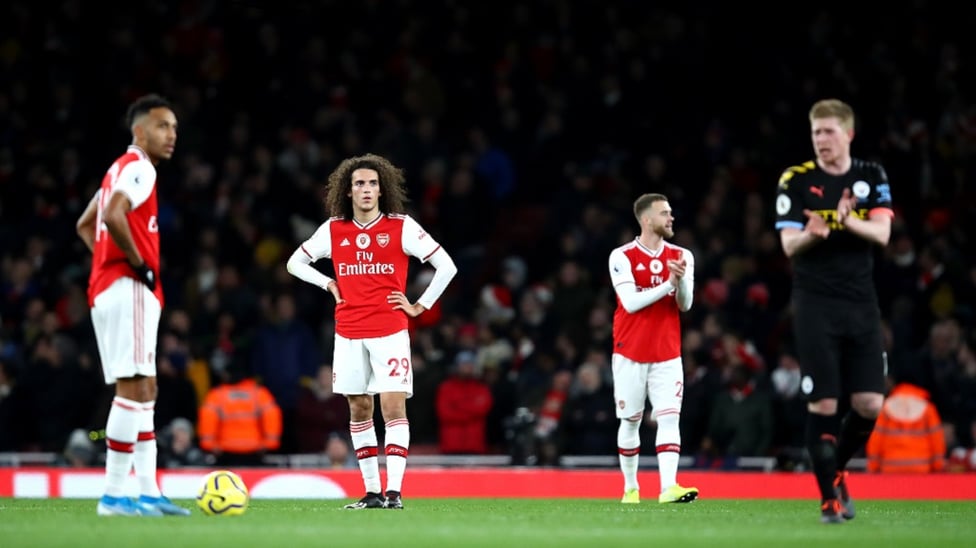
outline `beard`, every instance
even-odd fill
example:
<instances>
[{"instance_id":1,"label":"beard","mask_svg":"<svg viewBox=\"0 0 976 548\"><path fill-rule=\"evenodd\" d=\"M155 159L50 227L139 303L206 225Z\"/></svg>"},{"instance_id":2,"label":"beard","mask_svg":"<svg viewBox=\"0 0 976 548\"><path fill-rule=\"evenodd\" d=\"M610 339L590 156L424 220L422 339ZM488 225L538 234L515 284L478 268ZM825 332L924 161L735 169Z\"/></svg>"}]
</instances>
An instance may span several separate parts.
<instances>
[{"instance_id":1,"label":"beard","mask_svg":"<svg viewBox=\"0 0 976 548\"><path fill-rule=\"evenodd\" d=\"M672 229L666 228L668 227L661 225L663 226L658 226L653 229L654 233L664 238L669 238L673 237L674 233Z\"/></svg>"}]
</instances>

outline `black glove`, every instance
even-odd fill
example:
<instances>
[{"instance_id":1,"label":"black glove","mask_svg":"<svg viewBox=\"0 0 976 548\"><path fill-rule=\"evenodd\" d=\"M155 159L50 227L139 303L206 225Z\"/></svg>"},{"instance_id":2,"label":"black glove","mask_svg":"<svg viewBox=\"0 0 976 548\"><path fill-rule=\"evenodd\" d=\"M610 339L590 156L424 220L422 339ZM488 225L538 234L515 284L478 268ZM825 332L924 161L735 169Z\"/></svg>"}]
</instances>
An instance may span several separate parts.
<instances>
[{"instance_id":1,"label":"black glove","mask_svg":"<svg viewBox=\"0 0 976 548\"><path fill-rule=\"evenodd\" d=\"M137 275L138 279L144 283L151 291L154 291L156 286L156 275L144 262L139 265L132 267Z\"/></svg>"}]
</instances>

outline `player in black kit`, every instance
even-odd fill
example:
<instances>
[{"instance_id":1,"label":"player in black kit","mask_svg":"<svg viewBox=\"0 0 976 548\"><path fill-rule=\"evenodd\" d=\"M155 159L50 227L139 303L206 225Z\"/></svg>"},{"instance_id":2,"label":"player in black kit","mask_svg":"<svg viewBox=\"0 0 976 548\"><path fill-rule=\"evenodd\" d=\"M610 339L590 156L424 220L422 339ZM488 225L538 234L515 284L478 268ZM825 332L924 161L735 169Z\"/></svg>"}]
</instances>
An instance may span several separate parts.
<instances>
[{"instance_id":1,"label":"player in black kit","mask_svg":"<svg viewBox=\"0 0 976 548\"><path fill-rule=\"evenodd\" d=\"M889 182L882 165L850 157L850 144L854 136L854 113L850 106L834 98L815 103L809 113L812 142L817 159L787 169L780 177L776 200L776 224L785 254L793 261L794 336L802 373L801 389L808 402L806 443L821 496L821 522L840 523L853 518L856 511L848 493L846 466L853 455L864 446L871 433L884 400L886 365L883 351L880 313L873 278L873 256L877 246L885 246L889 240L893 213ZM842 394L850 394L851 409L842 420L838 415L838 401Z\"/></svg>"}]
</instances>

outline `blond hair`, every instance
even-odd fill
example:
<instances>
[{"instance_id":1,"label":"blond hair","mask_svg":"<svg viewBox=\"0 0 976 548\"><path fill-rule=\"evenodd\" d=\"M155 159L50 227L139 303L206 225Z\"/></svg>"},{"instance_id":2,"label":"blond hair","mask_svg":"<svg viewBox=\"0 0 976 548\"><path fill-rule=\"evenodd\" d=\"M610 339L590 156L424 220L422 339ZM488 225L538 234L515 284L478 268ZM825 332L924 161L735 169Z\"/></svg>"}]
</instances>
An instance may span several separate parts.
<instances>
[{"instance_id":1,"label":"blond hair","mask_svg":"<svg viewBox=\"0 0 976 548\"><path fill-rule=\"evenodd\" d=\"M816 102L811 108L809 112L809 118L811 122L817 119L829 118L833 117L837 118L844 129L849 131L854 128L855 120L854 112L851 106L841 100L835 99L825 99Z\"/></svg>"}]
</instances>

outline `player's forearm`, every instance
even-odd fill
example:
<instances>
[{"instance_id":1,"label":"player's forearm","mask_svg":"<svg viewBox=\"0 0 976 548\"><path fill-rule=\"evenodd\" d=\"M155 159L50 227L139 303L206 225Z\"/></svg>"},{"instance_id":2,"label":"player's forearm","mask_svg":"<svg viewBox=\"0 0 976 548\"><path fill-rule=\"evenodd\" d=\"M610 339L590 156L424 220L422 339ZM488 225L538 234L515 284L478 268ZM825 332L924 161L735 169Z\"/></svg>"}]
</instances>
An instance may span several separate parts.
<instances>
[{"instance_id":1,"label":"player's forearm","mask_svg":"<svg viewBox=\"0 0 976 548\"><path fill-rule=\"evenodd\" d=\"M628 283L624 283L615 288L621 304L628 313L633 313L653 304L668 295L674 288L670 283L664 283L649 289L642 291L638 291L635 284Z\"/></svg>"},{"instance_id":2,"label":"player's forearm","mask_svg":"<svg viewBox=\"0 0 976 548\"><path fill-rule=\"evenodd\" d=\"M104 222L110 235L117 246L125 255L128 261L131 265L136 266L143 264L144 260L140 254L133 239L127 219L124 213L119 213L112 215L106 215Z\"/></svg>"},{"instance_id":3,"label":"player's forearm","mask_svg":"<svg viewBox=\"0 0 976 548\"><path fill-rule=\"evenodd\" d=\"M881 246L886 246L890 238L891 228L890 218L884 217L877 217L866 219L862 219L854 215L850 215L845 218L843 225L846 229L852 233L864 239Z\"/></svg>"},{"instance_id":4,"label":"player's forearm","mask_svg":"<svg viewBox=\"0 0 976 548\"><path fill-rule=\"evenodd\" d=\"M442 249L436 252L429 260L430 264L436 269L430 282L416 303L429 310L446 289L452 279L454 278L458 271L457 267L448 253Z\"/></svg>"},{"instance_id":5,"label":"player's forearm","mask_svg":"<svg viewBox=\"0 0 976 548\"><path fill-rule=\"evenodd\" d=\"M95 234L97 214L97 196L91 200L82 214L79 218L76 224L76 230L78 234L90 251L94 251Z\"/></svg>"},{"instance_id":6,"label":"player's forearm","mask_svg":"<svg viewBox=\"0 0 976 548\"><path fill-rule=\"evenodd\" d=\"M79 224L76 228L78 234L90 252L94 252L94 242L95 240L94 223L86 225Z\"/></svg>"},{"instance_id":7,"label":"player's forearm","mask_svg":"<svg viewBox=\"0 0 976 548\"><path fill-rule=\"evenodd\" d=\"M334 280L322 273L312 266L310 258L300 248L293 253L286 264L286 268L289 273L298 278L308 283L327 290L328 284Z\"/></svg>"},{"instance_id":8,"label":"player's forearm","mask_svg":"<svg viewBox=\"0 0 976 548\"><path fill-rule=\"evenodd\" d=\"M810 232L792 228L783 228L780 234L782 247L787 257L792 257L805 251L822 240Z\"/></svg>"},{"instance_id":9,"label":"player's forearm","mask_svg":"<svg viewBox=\"0 0 976 548\"><path fill-rule=\"evenodd\" d=\"M693 286L694 284L692 275L685 275L680 281L676 290L675 297L677 305L680 311L685 312L691 309L693 301Z\"/></svg>"}]
</instances>

